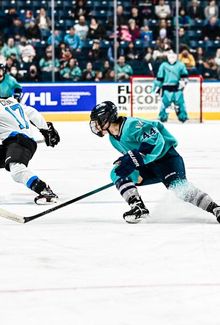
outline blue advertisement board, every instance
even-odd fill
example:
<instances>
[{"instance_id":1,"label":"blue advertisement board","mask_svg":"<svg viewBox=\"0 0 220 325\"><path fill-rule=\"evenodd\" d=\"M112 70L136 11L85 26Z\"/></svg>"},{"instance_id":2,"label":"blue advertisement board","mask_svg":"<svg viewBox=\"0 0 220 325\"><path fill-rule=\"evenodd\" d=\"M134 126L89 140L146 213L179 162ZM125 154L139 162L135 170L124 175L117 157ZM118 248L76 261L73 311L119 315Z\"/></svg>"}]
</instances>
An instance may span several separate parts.
<instances>
[{"instance_id":1,"label":"blue advertisement board","mask_svg":"<svg viewBox=\"0 0 220 325\"><path fill-rule=\"evenodd\" d=\"M90 111L92 107L96 105L96 85L91 85L87 84L82 85L76 84L42 84L39 83L35 84L22 84L23 92L22 103L35 107L38 111L45 112L86 112Z\"/></svg>"}]
</instances>

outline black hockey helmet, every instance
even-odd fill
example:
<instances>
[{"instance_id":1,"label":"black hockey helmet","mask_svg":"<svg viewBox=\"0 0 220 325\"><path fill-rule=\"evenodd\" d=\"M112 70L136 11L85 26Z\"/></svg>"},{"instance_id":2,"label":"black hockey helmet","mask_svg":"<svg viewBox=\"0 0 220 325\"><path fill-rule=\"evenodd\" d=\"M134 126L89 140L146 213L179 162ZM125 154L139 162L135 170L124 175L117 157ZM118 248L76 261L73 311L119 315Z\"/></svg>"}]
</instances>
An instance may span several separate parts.
<instances>
[{"instance_id":1,"label":"black hockey helmet","mask_svg":"<svg viewBox=\"0 0 220 325\"><path fill-rule=\"evenodd\" d=\"M104 101L93 108L90 115L90 127L93 133L97 135L102 137L103 135L101 131L108 122L108 126L112 123L116 121L118 118L117 108L115 104L110 101ZM106 126L105 129L107 129Z\"/></svg>"},{"instance_id":2,"label":"black hockey helmet","mask_svg":"<svg viewBox=\"0 0 220 325\"><path fill-rule=\"evenodd\" d=\"M4 64L2 63L0 63L0 69L4 71L2 72L5 73L6 72L6 68Z\"/></svg>"}]
</instances>

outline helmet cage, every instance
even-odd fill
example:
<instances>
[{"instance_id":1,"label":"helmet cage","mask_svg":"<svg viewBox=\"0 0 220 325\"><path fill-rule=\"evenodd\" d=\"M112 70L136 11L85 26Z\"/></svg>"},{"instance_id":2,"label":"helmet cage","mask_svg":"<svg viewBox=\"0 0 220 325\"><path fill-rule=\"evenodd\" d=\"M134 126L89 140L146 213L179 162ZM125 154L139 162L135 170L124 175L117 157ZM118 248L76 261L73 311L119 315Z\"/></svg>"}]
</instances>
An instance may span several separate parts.
<instances>
[{"instance_id":1,"label":"helmet cage","mask_svg":"<svg viewBox=\"0 0 220 325\"><path fill-rule=\"evenodd\" d=\"M106 101L96 106L95 107L92 111L90 117L90 127L92 132L97 135L102 137L103 135L102 130L108 130L110 124L116 121L118 117L117 112L117 108L113 103L109 101Z\"/></svg>"}]
</instances>

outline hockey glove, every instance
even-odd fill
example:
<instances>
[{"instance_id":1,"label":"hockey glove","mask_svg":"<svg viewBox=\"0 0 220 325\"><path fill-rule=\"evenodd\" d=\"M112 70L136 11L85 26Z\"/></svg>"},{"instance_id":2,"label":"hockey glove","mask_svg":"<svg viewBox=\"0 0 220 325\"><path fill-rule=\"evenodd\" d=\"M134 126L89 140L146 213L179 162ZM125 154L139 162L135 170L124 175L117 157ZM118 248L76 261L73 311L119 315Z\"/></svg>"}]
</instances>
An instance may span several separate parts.
<instances>
[{"instance_id":1,"label":"hockey glove","mask_svg":"<svg viewBox=\"0 0 220 325\"><path fill-rule=\"evenodd\" d=\"M21 90L16 88L14 92L14 97L20 104L21 98Z\"/></svg>"},{"instance_id":2,"label":"hockey glove","mask_svg":"<svg viewBox=\"0 0 220 325\"><path fill-rule=\"evenodd\" d=\"M40 129L40 131L42 134L44 136L46 145L49 146L53 147L59 143L60 141L60 137L57 131L54 127L52 123L51 122L47 122L48 128L48 130L42 129Z\"/></svg>"},{"instance_id":3,"label":"hockey glove","mask_svg":"<svg viewBox=\"0 0 220 325\"><path fill-rule=\"evenodd\" d=\"M187 80L186 79L182 79L179 81L178 90L184 90L185 87L187 83Z\"/></svg>"},{"instance_id":4,"label":"hockey glove","mask_svg":"<svg viewBox=\"0 0 220 325\"><path fill-rule=\"evenodd\" d=\"M116 175L123 178L128 176L136 169L144 165L143 157L142 156L138 151L139 150L129 150L128 153L121 157L113 163L117 165L118 165L115 170Z\"/></svg>"}]
</instances>

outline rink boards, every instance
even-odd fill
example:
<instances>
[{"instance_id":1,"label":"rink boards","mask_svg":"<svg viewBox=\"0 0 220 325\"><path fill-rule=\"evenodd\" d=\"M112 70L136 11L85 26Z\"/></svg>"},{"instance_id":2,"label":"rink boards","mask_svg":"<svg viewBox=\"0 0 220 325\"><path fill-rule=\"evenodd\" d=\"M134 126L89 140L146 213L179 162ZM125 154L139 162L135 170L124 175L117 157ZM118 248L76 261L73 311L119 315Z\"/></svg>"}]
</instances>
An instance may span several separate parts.
<instances>
[{"instance_id":1,"label":"rink boards","mask_svg":"<svg viewBox=\"0 0 220 325\"><path fill-rule=\"evenodd\" d=\"M117 105L120 114L130 116L131 114L131 87L129 83L37 83L35 84L22 84L23 88L23 94L22 102L28 105L36 107L48 120L55 121L85 121L89 120L90 110L98 103L105 100L111 100ZM220 120L220 110L219 106L220 98L220 82L203 82L202 87L202 116L203 120ZM157 101L149 90L147 94L141 94L133 100L142 102L146 109L142 110L136 110L134 115L151 119L157 118L160 105L159 99ZM198 119L200 109L199 105L200 101L199 95L196 86L192 84L188 84L186 90L187 111L191 119ZM170 117L175 119L175 113L170 109Z\"/></svg>"}]
</instances>

